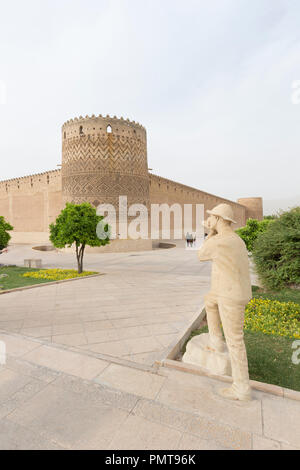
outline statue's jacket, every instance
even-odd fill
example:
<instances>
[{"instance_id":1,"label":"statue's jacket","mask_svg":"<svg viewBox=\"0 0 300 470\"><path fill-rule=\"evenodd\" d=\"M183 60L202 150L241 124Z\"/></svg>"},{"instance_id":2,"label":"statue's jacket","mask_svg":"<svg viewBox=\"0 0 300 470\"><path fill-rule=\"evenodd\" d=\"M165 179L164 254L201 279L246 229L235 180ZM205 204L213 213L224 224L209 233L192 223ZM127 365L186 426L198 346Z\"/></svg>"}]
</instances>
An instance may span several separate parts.
<instances>
[{"instance_id":1,"label":"statue's jacket","mask_svg":"<svg viewBox=\"0 0 300 470\"><path fill-rule=\"evenodd\" d=\"M235 303L247 305L252 296L248 254L244 241L235 233L230 229L221 234L217 234L206 240L203 244L198 253L199 261L212 261L212 266L211 289L209 295L217 298L221 297Z\"/></svg>"}]
</instances>

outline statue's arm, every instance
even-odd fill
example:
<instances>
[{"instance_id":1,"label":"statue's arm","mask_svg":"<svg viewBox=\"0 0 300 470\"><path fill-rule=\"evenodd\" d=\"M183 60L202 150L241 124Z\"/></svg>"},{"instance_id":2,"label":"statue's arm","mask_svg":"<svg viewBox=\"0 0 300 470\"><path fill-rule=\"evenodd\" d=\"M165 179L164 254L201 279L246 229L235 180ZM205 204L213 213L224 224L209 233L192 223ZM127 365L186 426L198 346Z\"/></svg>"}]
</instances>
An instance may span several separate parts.
<instances>
[{"instance_id":1,"label":"statue's arm","mask_svg":"<svg viewBox=\"0 0 300 470\"><path fill-rule=\"evenodd\" d=\"M214 255L216 251L216 247L217 241L215 237L216 233L217 232L210 232L208 236L201 247L198 252L198 257L200 261L205 261L212 260Z\"/></svg>"}]
</instances>

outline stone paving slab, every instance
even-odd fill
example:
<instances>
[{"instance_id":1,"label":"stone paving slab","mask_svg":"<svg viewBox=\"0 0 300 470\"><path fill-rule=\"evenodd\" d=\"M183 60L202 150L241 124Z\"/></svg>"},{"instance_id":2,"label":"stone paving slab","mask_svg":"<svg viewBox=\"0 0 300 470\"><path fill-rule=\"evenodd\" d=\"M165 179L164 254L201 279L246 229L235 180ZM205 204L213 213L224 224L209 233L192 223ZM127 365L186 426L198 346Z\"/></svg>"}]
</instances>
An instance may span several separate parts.
<instances>
[{"instance_id":1,"label":"stone paving slab","mask_svg":"<svg viewBox=\"0 0 300 470\"><path fill-rule=\"evenodd\" d=\"M256 419L255 427L250 411L255 412L257 405L245 407L221 398L216 408L207 408L207 398L212 403L218 401L213 391L221 384L206 377L193 377L181 372L159 368L157 373L140 371L123 366L110 365L95 380L88 380L54 369L54 363L52 369L26 361L24 357L9 357L6 366L0 366L1 411L0 416L0 449L151 449L155 450L248 449L298 449L300 442L297 430L299 404L283 397L274 397L257 392L255 400L263 411ZM172 399L168 401L162 391L170 389L172 383L181 400L176 402ZM209 396L203 397L203 389L212 390ZM285 423L283 415L290 412L290 417ZM205 399L194 401L197 393ZM152 390L150 395L146 389Z\"/></svg>"},{"instance_id":2,"label":"stone paving slab","mask_svg":"<svg viewBox=\"0 0 300 470\"><path fill-rule=\"evenodd\" d=\"M51 347L43 345L24 355L24 359L30 362L80 377L84 379L93 379L103 370L108 367L108 363L99 359Z\"/></svg>"},{"instance_id":3,"label":"stone paving slab","mask_svg":"<svg viewBox=\"0 0 300 470\"><path fill-rule=\"evenodd\" d=\"M176 450L179 446L181 438L181 433L176 430L152 421L149 421L138 416L130 415L122 424L122 425L112 441L109 448L116 450L133 450L138 449L149 450L153 449L160 450Z\"/></svg>"},{"instance_id":4,"label":"stone paving slab","mask_svg":"<svg viewBox=\"0 0 300 470\"><path fill-rule=\"evenodd\" d=\"M20 357L27 353L32 351L40 346L40 344L36 342L23 338L24 337L13 336L6 333L0 332L0 341L4 341L6 348L6 352L9 356Z\"/></svg>"},{"instance_id":5,"label":"stone paving slab","mask_svg":"<svg viewBox=\"0 0 300 470\"><path fill-rule=\"evenodd\" d=\"M4 418L5 419L0 419L0 450L63 450L64 448L58 444L38 434L23 426Z\"/></svg>"},{"instance_id":6,"label":"stone paving slab","mask_svg":"<svg viewBox=\"0 0 300 470\"><path fill-rule=\"evenodd\" d=\"M145 397L155 399L165 380L165 378L158 375L157 374L126 367L115 364L110 364L95 380L97 383L104 384L123 391Z\"/></svg>"},{"instance_id":7,"label":"stone paving slab","mask_svg":"<svg viewBox=\"0 0 300 470\"><path fill-rule=\"evenodd\" d=\"M71 449L104 449L108 447L113 437L128 415L128 412L107 406L100 402L96 405L87 404L84 395L64 390L49 384L47 388L36 394L33 399L27 401L21 409L14 410L9 416L9 420L15 423L23 426L40 435L48 440L54 440L61 446Z\"/></svg>"},{"instance_id":8,"label":"stone paving slab","mask_svg":"<svg viewBox=\"0 0 300 470\"><path fill-rule=\"evenodd\" d=\"M264 424L264 433L267 438L284 442L300 447L300 402L288 399L284 399L277 397L273 397L266 394L262 397L262 409Z\"/></svg>"}]
</instances>

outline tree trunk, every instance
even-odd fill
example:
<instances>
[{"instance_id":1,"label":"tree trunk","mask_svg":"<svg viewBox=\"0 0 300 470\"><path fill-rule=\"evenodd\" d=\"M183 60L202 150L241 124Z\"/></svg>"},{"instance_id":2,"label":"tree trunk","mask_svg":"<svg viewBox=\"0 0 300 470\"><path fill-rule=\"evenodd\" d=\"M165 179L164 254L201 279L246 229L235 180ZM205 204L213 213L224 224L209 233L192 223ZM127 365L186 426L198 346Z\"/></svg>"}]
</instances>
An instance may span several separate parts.
<instances>
[{"instance_id":1,"label":"tree trunk","mask_svg":"<svg viewBox=\"0 0 300 470\"><path fill-rule=\"evenodd\" d=\"M80 251L79 246L76 242L76 250L77 266L78 272L79 274L83 271L81 271L80 258Z\"/></svg>"},{"instance_id":2,"label":"tree trunk","mask_svg":"<svg viewBox=\"0 0 300 470\"><path fill-rule=\"evenodd\" d=\"M85 247L85 243L84 245L83 243L80 249L80 273L84 272L83 271L83 259Z\"/></svg>"},{"instance_id":3,"label":"tree trunk","mask_svg":"<svg viewBox=\"0 0 300 470\"><path fill-rule=\"evenodd\" d=\"M78 268L78 272L80 275L83 271L83 259L85 247L85 244L80 245L82 246L76 244L76 255Z\"/></svg>"}]
</instances>

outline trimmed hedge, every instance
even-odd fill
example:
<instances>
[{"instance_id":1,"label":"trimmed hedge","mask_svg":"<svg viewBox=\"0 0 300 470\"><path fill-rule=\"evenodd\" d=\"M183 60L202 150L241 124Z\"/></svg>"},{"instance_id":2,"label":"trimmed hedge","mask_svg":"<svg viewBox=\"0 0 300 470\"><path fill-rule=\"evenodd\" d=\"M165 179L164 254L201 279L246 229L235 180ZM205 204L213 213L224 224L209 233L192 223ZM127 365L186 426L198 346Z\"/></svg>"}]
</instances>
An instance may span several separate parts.
<instances>
[{"instance_id":1,"label":"trimmed hedge","mask_svg":"<svg viewBox=\"0 0 300 470\"><path fill-rule=\"evenodd\" d=\"M270 289L277 289L289 286L300 285L300 206L289 211L282 213L279 218L271 222L266 231L258 235L254 243L254 247L252 253L257 272L261 280L266 287Z\"/></svg>"}]
</instances>

